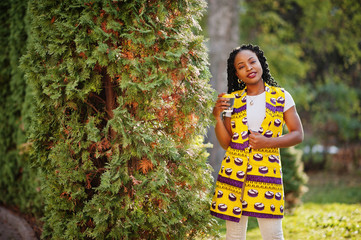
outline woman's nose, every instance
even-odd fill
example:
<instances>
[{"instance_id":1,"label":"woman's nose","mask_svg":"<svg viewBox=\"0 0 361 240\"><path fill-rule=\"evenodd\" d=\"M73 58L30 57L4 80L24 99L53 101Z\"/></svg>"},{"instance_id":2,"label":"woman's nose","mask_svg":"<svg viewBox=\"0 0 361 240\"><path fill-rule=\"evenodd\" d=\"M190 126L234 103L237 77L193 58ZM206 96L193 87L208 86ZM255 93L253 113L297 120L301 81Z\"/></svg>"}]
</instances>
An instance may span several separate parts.
<instances>
[{"instance_id":1,"label":"woman's nose","mask_svg":"<svg viewBox=\"0 0 361 240\"><path fill-rule=\"evenodd\" d=\"M246 66L246 70L248 71L254 68L250 65L248 63Z\"/></svg>"}]
</instances>

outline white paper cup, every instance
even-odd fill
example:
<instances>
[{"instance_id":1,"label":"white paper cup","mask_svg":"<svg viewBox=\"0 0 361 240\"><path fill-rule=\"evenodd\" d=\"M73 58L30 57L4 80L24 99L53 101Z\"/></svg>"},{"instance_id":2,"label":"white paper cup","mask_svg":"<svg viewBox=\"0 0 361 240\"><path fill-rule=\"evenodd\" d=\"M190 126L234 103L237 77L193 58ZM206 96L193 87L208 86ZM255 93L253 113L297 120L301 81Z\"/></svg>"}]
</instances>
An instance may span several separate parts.
<instances>
[{"instance_id":1,"label":"white paper cup","mask_svg":"<svg viewBox=\"0 0 361 240\"><path fill-rule=\"evenodd\" d=\"M225 98L229 100L228 103L231 105L228 107L229 108L223 111L227 113L231 113L233 112L233 108L235 97L233 94L226 94L221 97L224 98Z\"/></svg>"}]
</instances>

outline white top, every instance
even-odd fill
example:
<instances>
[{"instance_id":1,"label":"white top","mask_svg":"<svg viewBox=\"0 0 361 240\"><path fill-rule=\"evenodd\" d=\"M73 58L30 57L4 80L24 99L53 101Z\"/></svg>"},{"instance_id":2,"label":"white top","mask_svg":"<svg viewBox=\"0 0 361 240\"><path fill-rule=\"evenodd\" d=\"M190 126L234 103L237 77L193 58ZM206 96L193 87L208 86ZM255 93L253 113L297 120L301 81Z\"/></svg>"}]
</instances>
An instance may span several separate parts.
<instances>
[{"instance_id":1,"label":"white top","mask_svg":"<svg viewBox=\"0 0 361 240\"><path fill-rule=\"evenodd\" d=\"M266 101L265 97L266 95L264 91L263 93L253 96L247 96L247 117L249 130L256 131L258 131L261 126L266 114ZM285 90L285 99L284 112L291 108L291 107L295 105L295 103L291 95ZM226 112L225 117L231 117L231 113ZM253 105L250 104L251 100L253 100Z\"/></svg>"}]
</instances>

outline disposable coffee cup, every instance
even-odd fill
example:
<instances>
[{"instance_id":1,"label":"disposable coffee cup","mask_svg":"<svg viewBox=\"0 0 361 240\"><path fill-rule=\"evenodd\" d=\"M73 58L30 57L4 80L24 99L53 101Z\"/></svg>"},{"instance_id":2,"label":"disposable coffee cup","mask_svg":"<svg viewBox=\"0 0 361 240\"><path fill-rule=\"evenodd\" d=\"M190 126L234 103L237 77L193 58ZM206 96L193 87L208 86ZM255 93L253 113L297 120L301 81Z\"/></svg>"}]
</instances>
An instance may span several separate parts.
<instances>
[{"instance_id":1,"label":"disposable coffee cup","mask_svg":"<svg viewBox=\"0 0 361 240\"><path fill-rule=\"evenodd\" d=\"M233 107L235 98L234 94L226 94L222 96L222 98L226 98L230 100L227 102L231 105L227 108L229 109L227 109L222 112L231 113L233 112Z\"/></svg>"}]
</instances>

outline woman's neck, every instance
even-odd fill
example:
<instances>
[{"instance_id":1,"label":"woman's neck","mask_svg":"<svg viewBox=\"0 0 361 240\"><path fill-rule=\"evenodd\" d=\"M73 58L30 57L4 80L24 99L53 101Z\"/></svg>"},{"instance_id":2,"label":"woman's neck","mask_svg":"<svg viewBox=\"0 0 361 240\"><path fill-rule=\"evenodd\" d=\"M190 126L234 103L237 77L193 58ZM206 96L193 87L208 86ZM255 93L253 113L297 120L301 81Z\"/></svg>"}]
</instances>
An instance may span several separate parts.
<instances>
[{"instance_id":1,"label":"woman's neck","mask_svg":"<svg viewBox=\"0 0 361 240\"><path fill-rule=\"evenodd\" d=\"M247 95L252 95L250 96L258 95L264 92L265 90L265 86L262 80L259 84L251 85L247 85Z\"/></svg>"}]
</instances>

